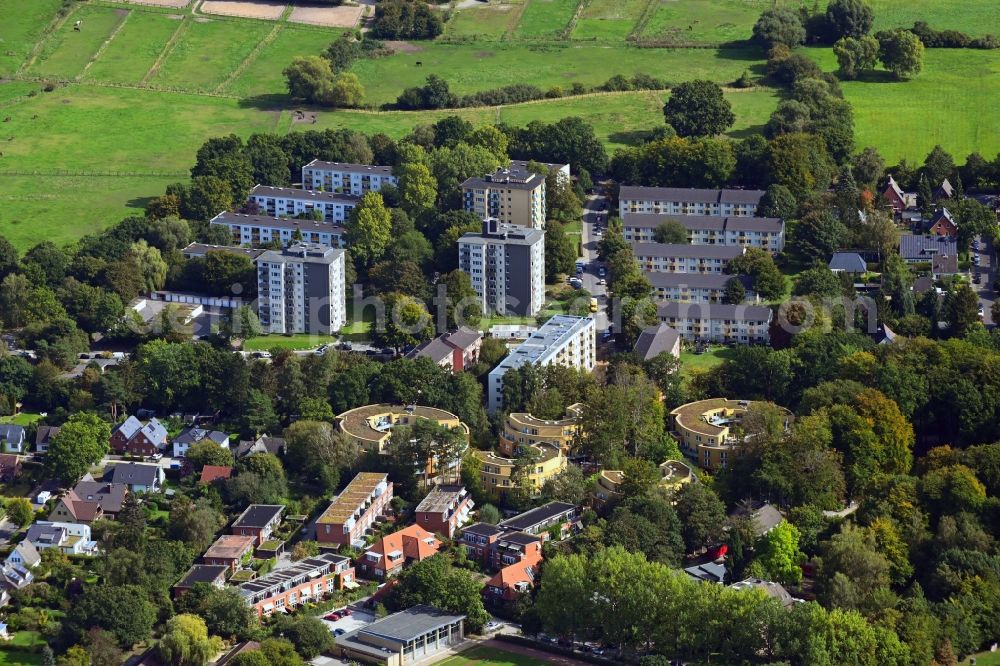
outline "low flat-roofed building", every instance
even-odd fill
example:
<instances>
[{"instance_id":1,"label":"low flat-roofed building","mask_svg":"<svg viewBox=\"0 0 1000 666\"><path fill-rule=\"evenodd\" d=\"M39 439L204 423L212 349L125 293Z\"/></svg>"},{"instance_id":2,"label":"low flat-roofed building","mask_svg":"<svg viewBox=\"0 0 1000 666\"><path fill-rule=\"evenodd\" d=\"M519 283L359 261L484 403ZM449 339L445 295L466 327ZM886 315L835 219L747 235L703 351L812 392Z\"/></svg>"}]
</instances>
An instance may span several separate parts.
<instances>
[{"instance_id":1,"label":"low flat-roofed building","mask_svg":"<svg viewBox=\"0 0 1000 666\"><path fill-rule=\"evenodd\" d=\"M320 555L304 559L284 568L273 571L260 578L243 583L238 588L239 592L261 617L321 599L324 595L351 585L356 585L350 558L332 553L321 553Z\"/></svg>"},{"instance_id":2,"label":"low flat-roofed building","mask_svg":"<svg viewBox=\"0 0 1000 666\"><path fill-rule=\"evenodd\" d=\"M729 262L745 253L746 249L741 246L670 244L657 243L633 243L632 248L640 268L647 273L657 272L695 274L710 273L723 274Z\"/></svg>"},{"instance_id":3,"label":"low flat-roofed building","mask_svg":"<svg viewBox=\"0 0 1000 666\"><path fill-rule=\"evenodd\" d=\"M670 301L657 305L657 314L660 321L677 330L684 340L691 341L747 344L754 343L767 343L770 339L770 327L773 317L771 308L763 306L743 305L683 303Z\"/></svg>"},{"instance_id":4,"label":"low flat-roofed building","mask_svg":"<svg viewBox=\"0 0 1000 666\"><path fill-rule=\"evenodd\" d=\"M426 659L464 641L464 615L448 613L426 605L417 605L378 620L364 627L336 637L336 652L341 658L388 666L402 666Z\"/></svg>"},{"instance_id":5,"label":"low flat-roofed building","mask_svg":"<svg viewBox=\"0 0 1000 666\"><path fill-rule=\"evenodd\" d=\"M277 217L293 217L314 214L323 221L330 224L343 224L347 219L350 212L360 201L360 197L339 193L257 185L249 193L249 201L256 203L262 214Z\"/></svg>"},{"instance_id":6,"label":"low flat-roofed building","mask_svg":"<svg viewBox=\"0 0 1000 666\"><path fill-rule=\"evenodd\" d=\"M449 538L454 538L455 532L459 529L468 521L470 513L474 506L473 499L466 489L459 485L442 485L435 485L415 509L415 522L429 532L441 534Z\"/></svg>"},{"instance_id":7,"label":"low flat-roofed building","mask_svg":"<svg viewBox=\"0 0 1000 666\"><path fill-rule=\"evenodd\" d=\"M732 400L722 398L714 398L684 404L668 413L672 431L684 453L696 458L699 466L713 470L726 468L732 459L739 456L745 439L740 428L744 415L756 404L767 404L756 401ZM779 408L784 410L787 428L792 416L787 409Z\"/></svg>"},{"instance_id":8,"label":"low flat-roofed building","mask_svg":"<svg viewBox=\"0 0 1000 666\"><path fill-rule=\"evenodd\" d=\"M243 535L229 534L219 536L207 550L202 557L202 562L207 565L213 565L224 566L235 572L244 558L249 558L258 544L255 535Z\"/></svg>"},{"instance_id":9,"label":"low flat-roofed building","mask_svg":"<svg viewBox=\"0 0 1000 666\"><path fill-rule=\"evenodd\" d=\"M211 219L210 224L228 228L232 236L232 243L253 246L269 245L274 242L279 242L283 247L299 241L319 244L335 248L345 248L344 236L346 231L342 225L310 220L280 218L275 216L255 215L230 212L222 212Z\"/></svg>"},{"instance_id":10,"label":"low flat-roofed building","mask_svg":"<svg viewBox=\"0 0 1000 666\"><path fill-rule=\"evenodd\" d=\"M392 172L392 166L385 166L332 162L314 159L301 168L301 180L303 188L316 191L340 192L356 196L360 196L369 191L380 191L384 184L398 185L398 179Z\"/></svg>"},{"instance_id":11,"label":"low flat-roofed building","mask_svg":"<svg viewBox=\"0 0 1000 666\"><path fill-rule=\"evenodd\" d=\"M364 547L365 543L364 537L377 520L389 511L393 492L393 485L387 474L375 472L360 472L331 503L317 520L316 529L316 539L321 543L348 544L360 548Z\"/></svg>"},{"instance_id":12,"label":"low flat-roofed building","mask_svg":"<svg viewBox=\"0 0 1000 666\"><path fill-rule=\"evenodd\" d=\"M584 406L581 402L568 406L565 418L556 420L540 419L528 413L521 412L508 414L504 421L503 428L500 434L498 450L504 456L514 456L518 447L535 445L541 443L546 443L559 446L563 453L568 455L580 436L580 424L582 419Z\"/></svg>"},{"instance_id":13,"label":"low flat-roofed building","mask_svg":"<svg viewBox=\"0 0 1000 666\"><path fill-rule=\"evenodd\" d=\"M500 522L498 527L544 537L552 526L558 526L563 534L567 533L570 526L577 521L577 507L570 503L554 501L532 509Z\"/></svg>"}]
</instances>

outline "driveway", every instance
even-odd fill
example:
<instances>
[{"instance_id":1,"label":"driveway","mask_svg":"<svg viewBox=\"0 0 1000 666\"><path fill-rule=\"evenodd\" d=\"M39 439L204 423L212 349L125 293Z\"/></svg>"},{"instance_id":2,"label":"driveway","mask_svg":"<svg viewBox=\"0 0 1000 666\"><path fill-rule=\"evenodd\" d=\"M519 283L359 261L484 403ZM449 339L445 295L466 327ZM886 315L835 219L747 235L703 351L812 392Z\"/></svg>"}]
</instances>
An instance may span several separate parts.
<instances>
[{"instance_id":1,"label":"driveway","mask_svg":"<svg viewBox=\"0 0 1000 666\"><path fill-rule=\"evenodd\" d=\"M338 629L342 629L346 632L350 632L368 625L374 621L375 617L371 614L366 612L354 610L351 615L335 621L326 620L321 618L323 622L332 633ZM326 611L325 615L333 611Z\"/></svg>"},{"instance_id":2,"label":"driveway","mask_svg":"<svg viewBox=\"0 0 1000 666\"><path fill-rule=\"evenodd\" d=\"M18 526L5 517L0 522L0 545L6 545L14 534L18 531Z\"/></svg>"}]
</instances>

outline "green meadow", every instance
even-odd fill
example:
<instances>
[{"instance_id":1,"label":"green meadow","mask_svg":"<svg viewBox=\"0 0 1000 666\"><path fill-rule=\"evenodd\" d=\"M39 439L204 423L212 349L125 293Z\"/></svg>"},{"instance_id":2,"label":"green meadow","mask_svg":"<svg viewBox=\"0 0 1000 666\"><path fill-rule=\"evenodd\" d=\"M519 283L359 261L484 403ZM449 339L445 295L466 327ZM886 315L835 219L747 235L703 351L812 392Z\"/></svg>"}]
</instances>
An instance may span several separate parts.
<instances>
[{"instance_id":1,"label":"green meadow","mask_svg":"<svg viewBox=\"0 0 1000 666\"><path fill-rule=\"evenodd\" d=\"M46 26L53 22L57 11L62 5L61 0L32 0L28 3L23 0L0 0L0 17L4 17L0 25L0 78L14 73L26 59L42 35Z\"/></svg>"}]
</instances>

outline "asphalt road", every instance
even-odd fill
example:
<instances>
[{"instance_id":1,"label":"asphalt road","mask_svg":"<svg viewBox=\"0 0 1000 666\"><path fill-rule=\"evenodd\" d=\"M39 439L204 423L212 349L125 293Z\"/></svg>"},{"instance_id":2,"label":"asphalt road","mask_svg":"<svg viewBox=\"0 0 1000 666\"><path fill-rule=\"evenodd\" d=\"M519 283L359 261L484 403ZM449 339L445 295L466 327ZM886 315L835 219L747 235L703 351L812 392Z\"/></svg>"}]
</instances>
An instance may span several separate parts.
<instances>
[{"instance_id":1,"label":"asphalt road","mask_svg":"<svg viewBox=\"0 0 1000 666\"><path fill-rule=\"evenodd\" d=\"M995 252L995 248L990 240L981 238L980 252L970 249L970 258L977 253L980 257L980 267L982 278L979 284L972 284L979 297L980 303L984 311L983 321L988 327L994 324L991 313L991 307L997 296L992 287L994 281L1000 274L997 269L997 264Z\"/></svg>"},{"instance_id":2,"label":"asphalt road","mask_svg":"<svg viewBox=\"0 0 1000 666\"><path fill-rule=\"evenodd\" d=\"M606 205L608 199L599 195L589 195L584 205L581 243L583 255L582 259L585 263L584 273L581 277L583 281L583 288L592 294L598 300L599 311L591 316L596 320L596 326L599 334L607 329L609 319L607 313L607 290L605 286L599 284L600 279L597 274L598 264L597 242L601 239L594 231L599 219L603 220L602 225L606 226L609 211L600 209L601 205Z\"/></svg>"}]
</instances>

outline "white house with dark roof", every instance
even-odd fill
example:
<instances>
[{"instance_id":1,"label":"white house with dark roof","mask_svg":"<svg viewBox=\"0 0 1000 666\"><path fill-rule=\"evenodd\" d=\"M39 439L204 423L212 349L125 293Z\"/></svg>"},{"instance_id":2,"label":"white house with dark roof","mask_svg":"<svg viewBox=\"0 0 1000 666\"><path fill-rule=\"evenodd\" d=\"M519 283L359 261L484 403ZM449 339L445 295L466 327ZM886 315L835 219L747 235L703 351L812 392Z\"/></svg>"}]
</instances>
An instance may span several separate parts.
<instances>
[{"instance_id":1,"label":"white house with dark roof","mask_svg":"<svg viewBox=\"0 0 1000 666\"><path fill-rule=\"evenodd\" d=\"M229 435L223 432L205 429L197 427L189 427L185 429L176 437L172 441L174 457L180 457L184 456L189 448L193 445L206 439L213 442L223 448L228 449L230 444L230 439Z\"/></svg>"},{"instance_id":2,"label":"white house with dark roof","mask_svg":"<svg viewBox=\"0 0 1000 666\"><path fill-rule=\"evenodd\" d=\"M308 190L347 193L356 196L360 196L369 191L380 191L385 184L398 186L398 178L392 173L393 167L323 161L315 159L302 167L301 174L302 187Z\"/></svg>"},{"instance_id":3,"label":"white house with dark roof","mask_svg":"<svg viewBox=\"0 0 1000 666\"><path fill-rule=\"evenodd\" d=\"M20 454L25 452L26 445L25 440L26 435L25 430L22 426L10 424L0 424L0 448L3 452Z\"/></svg>"},{"instance_id":4,"label":"white house with dark roof","mask_svg":"<svg viewBox=\"0 0 1000 666\"><path fill-rule=\"evenodd\" d=\"M27 569L33 568L39 564L41 560L40 554L37 548L29 541L25 540L17 544L8 556L4 562L5 566L18 566Z\"/></svg>"},{"instance_id":5,"label":"white house with dark roof","mask_svg":"<svg viewBox=\"0 0 1000 666\"><path fill-rule=\"evenodd\" d=\"M117 484L124 484L132 493L156 492L164 484L165 476L163 469L159 465L127 462L129 463L118 463L111 466L105 471L105 481Z\"/></svg>"},{"instance_id":6,"label":"white house with dark roof","mask_svg":"<svg viewBox=\"0 0 1000 666\"><path fill-rule=\"evenodd\" d=\"M56 548L67 555L95 555L98 550L97 543L92 540L90 526L86 524L43 521L38 521L30 526L25 538L36 550L41 551L51 548Z\"/></svg>"}]
</instances>

